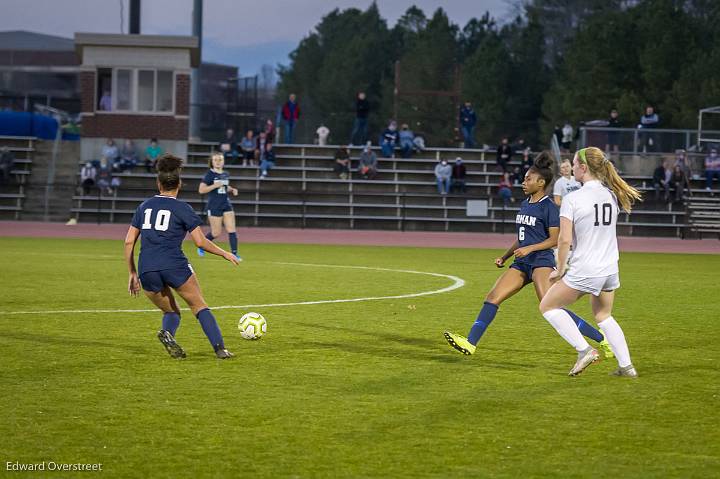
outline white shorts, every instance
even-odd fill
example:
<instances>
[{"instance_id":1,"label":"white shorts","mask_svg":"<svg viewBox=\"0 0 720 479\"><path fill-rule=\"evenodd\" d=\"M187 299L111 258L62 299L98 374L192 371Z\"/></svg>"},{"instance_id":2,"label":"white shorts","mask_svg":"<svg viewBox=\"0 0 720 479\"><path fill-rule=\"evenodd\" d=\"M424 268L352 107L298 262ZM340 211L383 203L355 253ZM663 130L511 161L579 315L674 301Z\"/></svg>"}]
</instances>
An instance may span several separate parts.
<instances>
[{"instance_id":1,"label":"white shorts","mask_svg":"<svg viewBox=\"0 0 720 479\"><path fill-rule=\"evenodd\" d=\"M620 286L619 274L617 273L607 276L595 277L589 277L591 278L574 276L568 273L562 279L565 284L571 288L586 293L591 294L598 297L602 291L612 291L619 288Z\"/></svg>"}]
</instances>

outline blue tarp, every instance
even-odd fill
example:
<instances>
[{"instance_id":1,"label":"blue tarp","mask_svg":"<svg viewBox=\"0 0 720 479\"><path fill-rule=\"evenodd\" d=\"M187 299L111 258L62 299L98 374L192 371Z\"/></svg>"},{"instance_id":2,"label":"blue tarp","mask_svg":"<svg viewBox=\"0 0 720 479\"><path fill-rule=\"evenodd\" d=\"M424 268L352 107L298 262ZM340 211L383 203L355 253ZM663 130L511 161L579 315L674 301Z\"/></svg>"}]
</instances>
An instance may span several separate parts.
<instances>
[{"instance_id":1,"label":"blue tarp","mask_svg":"<svg viewBox=\"0 0 720 479\"><path fill-rule=\"evenodd\" d=\"M54 140L57 132L57 124L56 120L48 116L26 112L0 111L0 136L30 136L42 139ZM79 134L63 134L63 139L68 140L79 140Z\"/></svg>"}]
</instances>

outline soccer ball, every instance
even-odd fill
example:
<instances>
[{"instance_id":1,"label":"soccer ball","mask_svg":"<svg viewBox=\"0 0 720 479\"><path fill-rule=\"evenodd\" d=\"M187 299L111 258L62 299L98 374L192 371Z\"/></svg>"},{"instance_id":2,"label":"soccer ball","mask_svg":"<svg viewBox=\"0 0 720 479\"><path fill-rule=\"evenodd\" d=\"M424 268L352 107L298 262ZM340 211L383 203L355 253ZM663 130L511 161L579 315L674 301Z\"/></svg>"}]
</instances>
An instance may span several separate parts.
<instances>
[{"instance_id":1,"label":"soccer ball","mask_svg":"<svg viewBox=\"0 0 720 479\"><path fill-rule=\"evenodd\" d=\"M267 327L267 323L265 318L260 313L251 312L242 316L238 325L242 337L249 340L254 340L259 339L266 333Z\"/></svg>"}]
</instances>

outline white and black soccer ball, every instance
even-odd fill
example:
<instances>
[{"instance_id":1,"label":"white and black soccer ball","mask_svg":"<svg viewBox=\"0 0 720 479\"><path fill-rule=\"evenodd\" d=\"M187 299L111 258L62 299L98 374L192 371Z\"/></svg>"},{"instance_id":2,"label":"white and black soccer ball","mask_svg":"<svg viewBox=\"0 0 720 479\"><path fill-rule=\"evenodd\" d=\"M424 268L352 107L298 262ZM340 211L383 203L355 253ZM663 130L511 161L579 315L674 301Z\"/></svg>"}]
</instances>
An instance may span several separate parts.
<instances>
[{"instance_id":1,"label":"white and black soccer ball","mask_svg":"<svg viewBox=\"0 0 720 479\"><path fill-rule=\"evenodd\" d=\"M250 312L241 317L238 325L242 338L250 340L256 340L261 338L267 331L267 321L260 313Z\"/></svg>"}]
</instances>

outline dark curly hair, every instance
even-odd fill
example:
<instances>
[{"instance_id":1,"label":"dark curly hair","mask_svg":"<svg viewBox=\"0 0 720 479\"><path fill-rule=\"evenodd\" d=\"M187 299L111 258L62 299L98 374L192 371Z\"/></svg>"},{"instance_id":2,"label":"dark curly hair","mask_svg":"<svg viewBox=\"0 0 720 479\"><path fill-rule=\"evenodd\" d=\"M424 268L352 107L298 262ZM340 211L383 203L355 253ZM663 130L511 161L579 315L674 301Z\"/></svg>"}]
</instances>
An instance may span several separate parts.
<instances>
[{"instance_id":1,"label":"dark curly hair","mask_svg":"<svg viewBox=\"0 0 720 479\"><path fill-rule=\"evenodd\" d=\"M541 152L535 157L533 166L530 167L528 171L539 175L545 182L545 188L549 187L554 178L554 174L553 167L555 163L552 153L546 150Z\"/></svg>"},{"instance_id":2,"label":"dark curly hair","mask_svg":"<svg viewBox=\"0 0 720 479\"><path fill-rule=\"evenodd\" d=\"M158 159L156 164L157 178L158 183L160 184L164 191L169 191L177 189L180 184L180 175L182 171L183 164L183 160L170 154L164 154Z\"/></svg>"}]
</instances>

